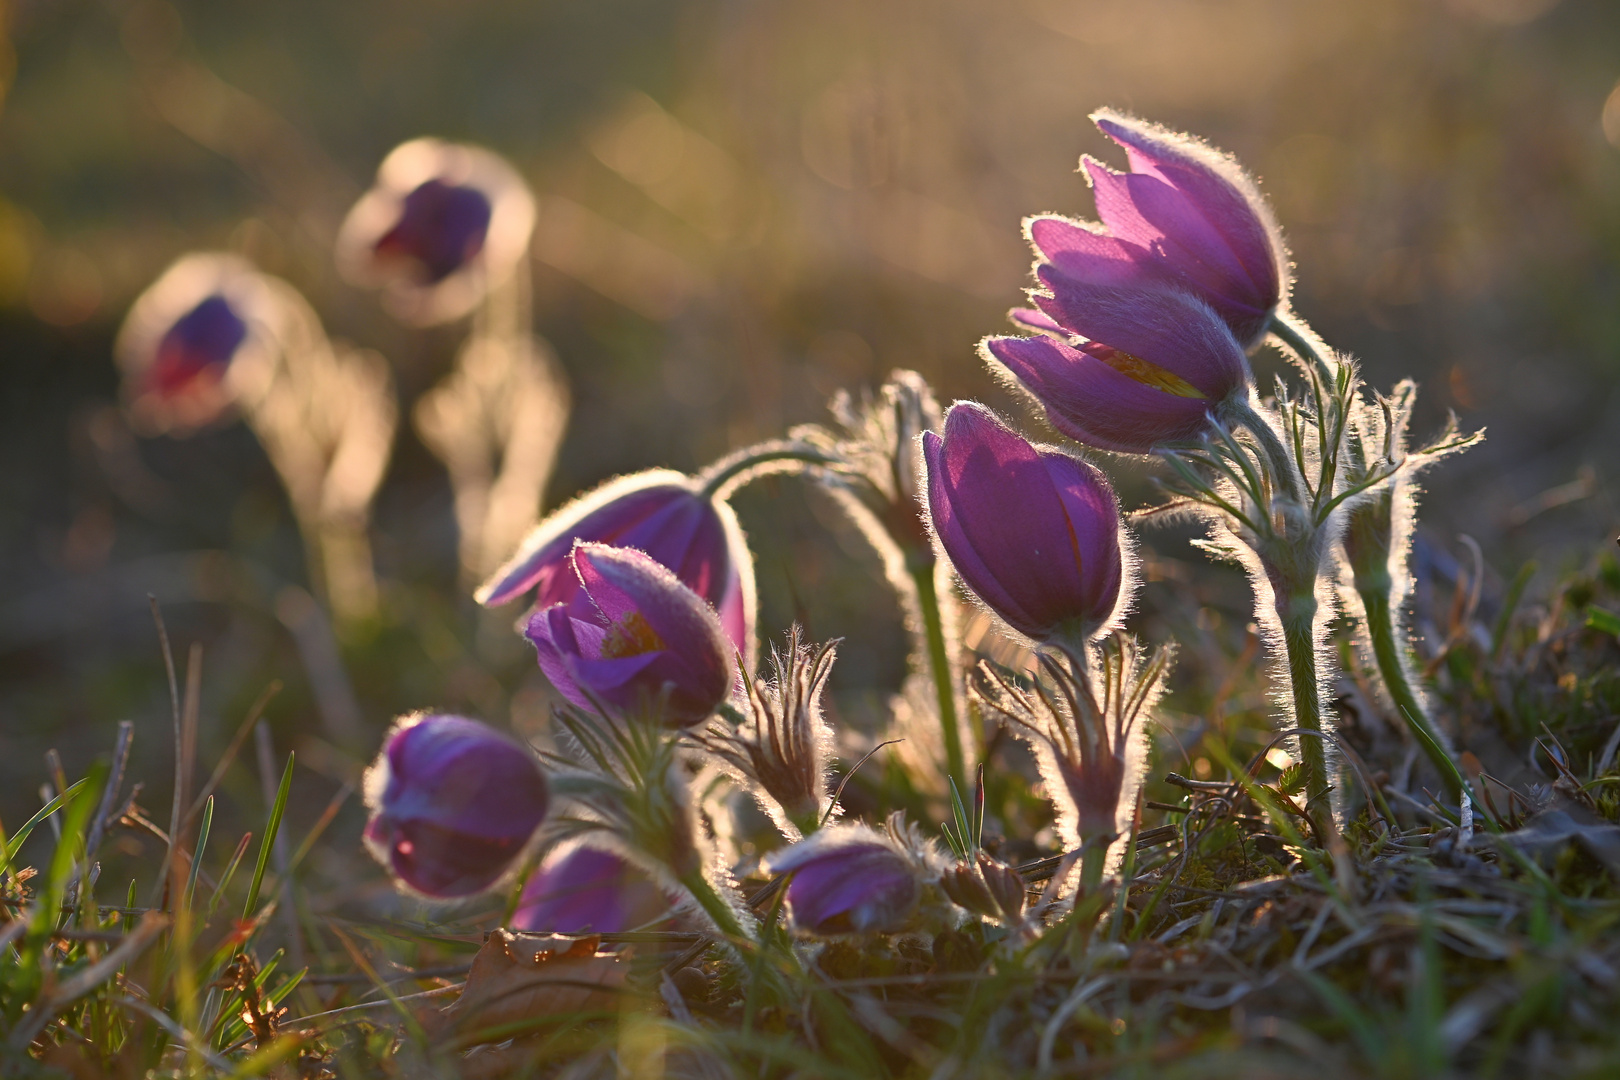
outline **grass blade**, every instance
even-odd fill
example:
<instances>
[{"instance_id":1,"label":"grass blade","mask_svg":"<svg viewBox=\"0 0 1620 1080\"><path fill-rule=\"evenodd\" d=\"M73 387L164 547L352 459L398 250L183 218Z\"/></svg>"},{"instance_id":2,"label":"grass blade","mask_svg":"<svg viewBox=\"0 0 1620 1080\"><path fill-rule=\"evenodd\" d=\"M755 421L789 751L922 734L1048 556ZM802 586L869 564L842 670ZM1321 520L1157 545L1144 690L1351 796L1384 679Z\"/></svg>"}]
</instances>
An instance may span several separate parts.
<instances>
[{"instance_id":1,"label":"grass blade","mask_svg":"<svg viewBox=\"0 0 1620 1080\"><path fill-rule=\"evenodd\" d=\"M296 753L290 753L283 773L275 801L262 838L254 874L242 917L245 921L251 918L257 904L265 873L276 836L279 830L290 792L290 788Z\"/></svg>"}]
</instances>

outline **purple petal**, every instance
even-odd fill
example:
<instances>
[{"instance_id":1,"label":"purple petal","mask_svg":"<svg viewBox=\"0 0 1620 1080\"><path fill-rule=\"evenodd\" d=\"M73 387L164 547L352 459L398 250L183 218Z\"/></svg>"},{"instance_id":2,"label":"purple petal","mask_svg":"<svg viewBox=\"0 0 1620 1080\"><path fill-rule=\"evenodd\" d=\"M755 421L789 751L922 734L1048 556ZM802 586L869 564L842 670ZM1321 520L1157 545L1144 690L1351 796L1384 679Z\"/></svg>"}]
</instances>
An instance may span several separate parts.
<instances>
[{"instance_id":1,"label":"purple petal","mask_svg":"<svg viewBox=\"0 0 1620 1080\"><path fill-rule=\"evenodd\" d=\"M1075 336L1044 313L1036 309L1017 308L1009 311L1008 318L1014 325L1036 333L1052 336L1063 341L1070 341Z\"/></svg>"},{"instance_id":2,"label":"purple petal","mask_svg":"<svg viewBox=\"0 0 1620 1080\"><path fill-rule=\"evenodd\" d=\"M577 847L547 858L525 886L522 899L513 919L513 928L556 933L618 933L634 930L670 914L671 902L647 875L615 854L586 847Z\"/></svg>"},{"instance_id":3,"label":"purple petal","mask_svg":"<svg viewBox=\"0 0 1620 1080\"><path fill-rule=\"evenodd\" d=\"M936 532L957 570L975 593L1020 632L1039 638L1075 614L1073 599L1083 591L1079 571L1072 554L1069 525L1065 510L1034 447L998 421L988 409L971 403L958 403L947 412L944 440L925 440L931 511Z\"/></svg>"},{"instance_id":4,"label":"purple petal","mask_svg":"<svg viewBox=\"0 0 1620 1080\"><path fill-rule=\"evenodd\" d=\"M1032 244L1044 259L1077 281L1113 286L1137 284L1145 280L1156 280L1149 266L1145 251L1122 240L1119 235L1109 235L1101 231L1101 226L1094 226L1057 216L1039 216L1026 220L1026 229Z\"/></svg>"},{"instance_id":5,"label":"purple petal","mask_svg":"<svg viewBox=\"0 0 1620 1080\"><path fill-rule=\"evenodd\" d=\"M1207 396L1206 409L1248 383L1247 361L1227 325L1203 301L1174 289L1117 289L1072 285L1042 267L1042 278L1052 295L1035 295L1036 304L1047 314L1084 337L1142 359L1178 377Z\"/></svg>"},{"instance_id":6,"label":"purple petal","mask_svg":"<svg viewBox=\"0 0 1620 1080\"><path fill-rule=\"evenodd\" d=\"M1046 337L1000 337L987 340L986 350L1005 367L1041 402L1051 423L1069 437L1093 447L1127 453L1147 453L1157 444L1194 438L1205 428L1211 401L1177 396L1135 380L1090 355Z\"/></svg>"},{"instance_id":7,"label":"purple petal","mask_svg":"<svg viewBox=\"0 0 1620 1080\"><path fill-rule=\"evenodd\" d=\"M1041 456L1069 519L1085 595L1097 598L1090 615L1096 622L1104 622L1112 615L1123 581L1122 551L1119 530L1120 514L1116 495L1100 471L1092 465L1060 453L1045 451Z\"/></svg>"}]
</instances>

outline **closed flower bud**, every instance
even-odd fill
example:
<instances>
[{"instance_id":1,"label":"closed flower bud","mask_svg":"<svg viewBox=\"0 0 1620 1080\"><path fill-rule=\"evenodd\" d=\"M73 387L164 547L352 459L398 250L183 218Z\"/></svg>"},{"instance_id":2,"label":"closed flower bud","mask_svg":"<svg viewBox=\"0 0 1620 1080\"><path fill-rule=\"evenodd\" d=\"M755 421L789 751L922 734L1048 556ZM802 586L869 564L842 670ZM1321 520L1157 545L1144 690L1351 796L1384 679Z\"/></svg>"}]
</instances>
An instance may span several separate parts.
<instances>
[{"instance_id":1,"label":"closed flower bud","mask_svg":"<svg viewBox=\"0 0 1620 1080\"><path fill-rule=\"evenodd\" d=\"M770 857L769 868L773 874L793 873L786 890L786 909L795 929L818 936L903 931L913 924L929 876L925 864L883 835L865 826L849 825L823 829L810 838Z\"/></svg>"},{"instance_id":2,"label":"closed flower bud","mask_svg":"<svg viewBox=\"0 0 1620 1080\"><path fill-rule=\"evenodd\" d=\"M974 403L957 403L946 416L944 435L924 434L930 519L935 536L969 590L1016 632L1039 643L1058 636L1090 638L1113 621L1123 606L1124 552L1117 500L1104 475L1093 466L1056 450L1036 448L1003 424L989 409Z\"/></svg>"},{"instance_id":3,"label":"closed flower bud","mask_svg":"<svg viewBox=\"0 0 1620 1080\"><path fill-rule=\"evenodd\" d=\"M352 209L339 234L336 257L343 275L357 285L386 288L388 306L401 320L419 325L448 321L470 312L490 289L509 279L526 252L535 221L535 202L525 183L507 162L485 149L419 138L394 149L379 168L375 185Z\"/></svg>"},{"instance_id":4,"label":"closed flower bud","mask_svg":"<svg viewBox=\"0 0 1620 1080\"><path fill-rule=\"evenodd\" d=\"M1288 256L1272 214L1253 181L1233 158L1189 136L1107 110L1092 116L1100 129L1126 150L1132 172L1118 173L1088 157L1082 163L1094 192L1100 226L1045 214L1026 220L1026 232L1042 261L1041 278L1055 292L1103 287L1167 284L1185 289L1212 307L1246 349L1264 338L1272 315L1287 294L1290 279Z\"/></svg>"},{"instance_id":5,"label":"closed flower bud","mask_svg":"<svg viewBox=\"0 0 1620 1080\"><path fill-rule=\"evenodd\" d=\"M662 565L638 551L601 544L577 542L568 562L581 587L572 600L535 611L524 633L536 647L540 667L561 694L580 707L628 711L647 709L661 703L663 721L679 727L703 722L728 697L736 681L735 649L709 604Z\"/></svg>"},{"instance_id":6,"label":"closed flower bud","mask_svg":"<svg viewBox=\"0 0 1620 1080\"><path fill-rule=\"evenodd\" d=\"M545 859L526 883L512 922L515 929L554 933L620 933L646 926L669 915L673 907L668 897L648 875L614 853L580 845L556 850Z\"/></svg>"},{"instance_id":7,"label":"closed flower bud","mask_svg":"<svg viewBox=\"0 0 1620 1080\"><path fill-rule=\"evenodd\" d=\"M119 335L116 351L124 376L124 393L137 427L147 431L185 433L225 418L239 399L262 392L274 375L277 358L295 321L313 323L314 316L288 285L258 273L251 265L233 255L193 253L176 262L134 302Z\"/></svg>"},{"instance_id":8,"label":"closed flower bud","mask_svg":"<svg viewBox=\"0 0 1620 1080\"><path fill-rule=\"evenodd\" d=\"M942 891L957 905L982 916L1001 922L1015 922L1021 917L1026 903L1026 891L1024 883L1017 871L980 850L971 862L960 862L942 875L940 881Z\"/></svg>"},{"instance_id":9,"label":"closed flower bud","mask_svg":"<svg viewBox=\"0 0 1620 1080\"><path fill-rule=\"evenodd\" d=\"M1032 337L989 337L982 347L987 362L1004 369L1041 403L1052 426L1075 440L1104 450L1145 454L1160 444L1196 438L1228 399L1248 396L1250 374L1244 354L1226 326L1206 303L1180 290L1150 287L1111 287L1065 288L1042 268L1043 280L1051 292L1034 294L1040 312L1014 311L1012 320L1038 332Z\"/></svg>"},{"instance_id":10,"label":"closed flower bud","mask_svg":"<svg viewBox=\"0 0 1620 1080\"><path fill-rule=\"evenodd\" d=\"M752 559L735 515L726 504L704 497L690 477L670 470L651 470L617 479L553 512L530 533L514 556L476 592L477 601L489 607L503 604L536 588L539 609L572 600L579 591L579 580L568 559L577 540L638 549L665 567L717 610L729 639L745 657L751 655L755 607Z\"/></svg>"},{"instance_id":11,"label":"closed flower bud","mask_svg":"<svg viewBox=\"0 0 1620 1080\"><path fill-rule=\"evenodd\" d=\"M371 817L363 834L369 848L407 887L428 897L445 898L471 895L490 887L506 873L545 817L549 804L548 787L534 755L514 740L477 721L454 715L419 714L403 718L388 735L382 752L366 774L365 789Z\"/></svg>"}]
</instances>

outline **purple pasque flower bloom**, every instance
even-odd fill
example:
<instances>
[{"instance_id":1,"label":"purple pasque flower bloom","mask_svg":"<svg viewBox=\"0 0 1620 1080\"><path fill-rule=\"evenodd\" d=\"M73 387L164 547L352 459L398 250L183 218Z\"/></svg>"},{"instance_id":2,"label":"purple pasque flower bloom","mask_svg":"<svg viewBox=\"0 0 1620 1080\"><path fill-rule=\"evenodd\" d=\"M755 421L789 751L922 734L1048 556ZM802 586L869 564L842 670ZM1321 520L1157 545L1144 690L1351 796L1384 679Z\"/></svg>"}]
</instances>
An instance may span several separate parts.
<instances>
[{"instance_id":1,"label":"purple pasque flower bloom","mask_svg":"<svg viewBox=\"0 0 1620 1080\"><path fill-rule=\"evenodd\" d=\"M222 420L241 397L261 392L273 377L280 353L294 330L314 323L314 316L289 285L261 274L243 259L227 254L197 253L181 257L136 299L124 321L115 349L124 377L124 394L137 427L149 432L185 433Z\"/></svg>"},{"instance_id":2,"label":"purple pasque flower bloom","mask_svg":"<svg viewBox=\"0 0 1620 1080\"><path fill-rule=\"evenodd\" d=\"M1194 439L1227 400L1249 395L1250 373L1242 349L1212 308L1190 294L1174 289L1099 286L1034 294L1039 311L1015 310L1012 321L1037 331L1032 337L988 337L981 348L988 363L1005 370L1040 402L1053 426L1073 439L1111 452L1146 453L1162 443Z\"/></svg>"},{"instance_id":3,"label":"purple pasque flower bloom","mask_svg":"<svg viewBox=\"0 0 1620 1080\"><path fill-rule=\"evenodd\" d=\"M1190 136L1104 109L1091 117L1101 130L1126 150L1132 172L1119 174L1088 156L1081 161L1094 191L1100 225L1043 214L1025 220L1026 233L1040 257L1039 277L1054 292L1095 287L1169 285L1185 289L1212 306L1246 349L1263 339L1273 313L1286 298L1290 281L1288 253L1269 207L1253 181L1234 158Z\"/></svg>"},{"instance_id":4,"label":"purple pasque flower bloom","mask_svg":"<svg viewBox=\"0 0 1620 1080\"><path fill-rule=\"evenodd\" d=\"M793 873L784 898L791 923L800 931L818 936L903 931L910 925L922 899L925 881L932 877L923 861L888 837L864 825L831 826L768 858L769 871L774 874Z\"/></svg>"},{"instance_id":5,"label":"purple pasque flower bloom","mask_svg":"<svg viewBox=\"0 0 1620 1080\"><path fill-rule=\"evenodd\" d=\"M546 815L549 804L548 786L534 754L511 738L475 720L449 714L415 714L401 719L387 736L381 753L365 775L365 793L371 815L363 836L372 853L412 890L430 897L445 898L472 895L491 886L510 868Z\"/></svg>"},{"instance_id":6,"label":"purple pasque flower bloom","mask_svg":"<svg viewBox=\"0 0 1620 1080\"><path fill-rule=\"evenodd\" d=\"M579 592L580 582L568 559L577 540L639 549L666 567L717 610L728 637L745 658L751 656L756 605L752 558L735 515L726 503L704 496L693 479L675 471L658 469L617 478L552 513L533 530L510 560L481 586L475 595L479 603L494 607L536 588L538 608L569 602Z\"/></svg>"},{"instance_id":7,"label":"purple pasque flower bloom","mask_svg":"<svg viewBox=\"0 0 1620 1080\"><path fill-rule=\"evenodd\" d=\"M664 721L680 727L705 721L730 694L737 681L736 652L712 607L664 566L642 552L598 543L576 542L568 561L582 588L571 600L538 610L529 619L524 635L536 646L540 667L562 695L581 708L640 709L662 701Z\"/></svg>"},{"instance_id":8,"label":"purple pasque flower bloom","mask_svg":"<svg viewBox=\"0 0 1620 1080\"><path fill-rule=\"evenodd\" d=\"M946 414L943 437L929 431L923 437L929 515L934 535L967 587L1015 631L1037 642L1077 633L1088 639L1113 622L1125 604L1125 548L1117 499L1102 471L1061 451L1033 446L978 403L958 402Z\"/></svg>"},{"instance_id":9,"label":"purple pasque flower bloom","mask_svg":"<svg viewBox=\"0 0 1620 1080\"><path fill-rule=\"evenodd\" d=\"M356 203L342 225L335 248L339 270L351 284L385 289L385 303L395 316L416 326L450 321L469 313L491 289L508 281L526 254L536 218L535 200L519 173L500 156L481 148L423 137L400 145L380 164L374 186Z\"/></svg>"},{"instance_id":10,"label":"purple pasque flower bloom","mask_svg":"<svg viewBox=\"0 0 1620 1080\"><path fill-rule=\"evenodd\" d=\"M617 933L637 929L667 917L673 909L670 899L648 875L617 854L585 846L563 847L549 854L526 883L511 924L516 929L554 933Z\"/></svg>"}]
</instances>

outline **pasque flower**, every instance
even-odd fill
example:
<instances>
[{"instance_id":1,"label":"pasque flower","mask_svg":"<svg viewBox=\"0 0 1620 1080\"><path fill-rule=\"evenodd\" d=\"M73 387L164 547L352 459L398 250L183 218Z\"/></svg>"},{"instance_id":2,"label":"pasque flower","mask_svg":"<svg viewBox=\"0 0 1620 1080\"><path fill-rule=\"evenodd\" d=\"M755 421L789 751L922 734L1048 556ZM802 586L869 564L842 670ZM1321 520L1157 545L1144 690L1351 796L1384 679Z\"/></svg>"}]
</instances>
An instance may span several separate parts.
<instances>
[{"instance_id":1,"label":"pasque flower","mask_svg":"<svg viewBox=\"0 0 1620 1080\"><path fill-rule=\"evenodd\" d=\"M755 606L752 558L734 513L725 503L704 496L692 479L675 471L658 469L618 478L552 513L533 530L510 560L476 591L476 600L487 606L501 605L534 588L539 608L569 601L580 591L580 581L568 561L576 541L591 541L641 550L672 571L687 586L714 606L734 647L746 657L751 653Z\"/></svg>"},{"instance_id":2,"label":"pasque flower","mask_svg":"<svg viewBox=\"0 0 1620 1080\"><path fill-rule=\"evenodd\" d=\"M549 804L548 785L533 754L514 740L477 721L447 714L416 714L401 719L387 737L382 752L366 774L365 789L371 816L363 835L373 854L410 888L429 897L447 898L473 894L488 888L507 871L545 817Z\"/></svg>"},{"instance_id":3,"label":"pasque flower","mask_svg":"<svg viewBox=\"0 0 1620 1080\"><path fill-rule=\"evenodd\" d=\"M769 858L771 874L793 873L785 897L787 914L796 929L816 936L901 931L910 926L922 900L926 883L938 877L925 855L909 849L893 820L888 836L864 825L851 824L829 827Z\"/></svg>"},{"instance_id":4,"label":"pasque flower","mask_svg":"<svg viewBox=\"0 0 1620 1080\"><path fill-rule=\"evenodd\" d=\"M262 275L243 259L226 254L200 253L181 257L132 304L115 347L124 376L124 392L136 424L145 430L184 433L220 420L243 394L260 393L273 376L287 322L304 310L290 286Z\"/></svg>"},{"instance_id":5,"label":"pasque flower","mask_svg":"<svg viewBox=\"0 0 1620 1080\"><path fill-rule=\"evenodd\" d=\"M1121 174L1088 157L1081 162L1094 191L1100 225L1045 214L1026 219L1026 233L1040 257L1039 278L1056 294L1089 288L1168 284L1185 289L1212 306L1246 349L1264 337L1272 315L1288 294L1289 258L1271 211L1252 180L1232 157L1190 136L1104 109L1092 116L1100 129L1126 150L1131 172Z\"/></svg>"},{"instance_id":6,"label":"pasque flower","mask_svg":"<svg viewBox=\"0 0 1620 1080\"><path fill-rule=\"evenodd\" d=\"M578 542L567 560L581 587L573 599L535 611L524 632L536 648L540 666L559 692L580 707L634 711L662 702L663 720L679 727L703 722L729 696L736 681L735 649L711 606L665 567L642 552L596 543Z\"/></svg>"},{"instance_id":7,"label":"pasque flower","mask_svg":"<svg viewBox=\"0 0 1620 1080\"><path fill-rule=\"evenodd\" d=\"M1070 289L1051 286L1052 292L1033 294L1040 311L1015 310L1013 320L1038 332L1030 337L989 337L983 347L987 361L1000 366L1041 402L1052 425L1073 439L1106 450L1144 454L1161 444L1195 438L1228 400L1248 400L1250 374L1243 352L1227 327L1207 304L1187 292L1162 287L1102 286Z\"/></svg>"},{"instance_id":8,"label":"pasque flower","mask_svg":"<svg viewBox=\"0 0 1620 1080\"><path fill-rule=\"evenodd\" d=\"M645 873L615 853L576 844L556 850L545 859L526 883L512 922L515 929L555 933L618 933L645 926L670 914L672 903L660 887Z\"/></svg>"},{"instance_id":9,"label":"pasque flower","mask_svg":"<svg viewBox=\"0 0 1620 1080\"><path fill-rule=\"evenodd\" d=\"M526 252L535 221L535 202L524 181L506 161L485 149L424 138L401 144L382 161L375 184L351 210L339 234L336 251L340 271L355 285L386 288L388 306L401 320L420 325L452 320L469 312L491 288L509 279Z\"/></svg>"},{"instance_id":10,"label":"pasque flower","mask_svg":"<svg viewBox=\"0 0 1620 1080\"><path fill-rule=\"evenodd\" d=\"M1112 622L1121 608L1125 558L1117 500L1104 475L1094 467L1060 451L1032 446L982 405L960 401L947 412L943 436L928 432L923 437L929 515L935 536L968 588L1015 631L1040 643L1059 635L1089 638Z\"/></svg>"}]
</instances>

